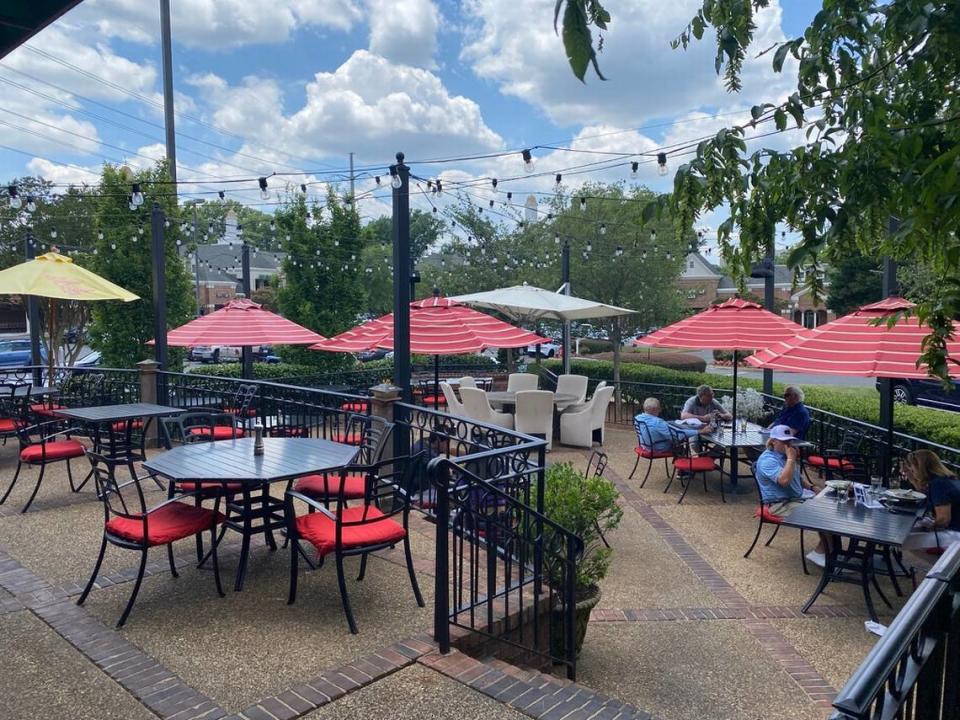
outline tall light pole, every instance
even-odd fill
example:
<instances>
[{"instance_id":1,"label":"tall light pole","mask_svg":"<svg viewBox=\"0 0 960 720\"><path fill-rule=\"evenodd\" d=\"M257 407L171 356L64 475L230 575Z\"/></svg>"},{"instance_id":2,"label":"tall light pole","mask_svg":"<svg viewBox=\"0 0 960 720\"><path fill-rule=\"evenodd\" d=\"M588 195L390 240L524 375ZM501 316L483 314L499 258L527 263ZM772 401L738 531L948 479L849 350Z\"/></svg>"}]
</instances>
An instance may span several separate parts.
<instances>
[{"instance_id":1,"label":"tall light pole","mask_svg":"<svg viewBox=\"0 0 960 720\"><path fill-rule=\"evenodd\" d=\"M569 239L565 239L563 244L561 258L561 278L563 294L568 296L571 294L570 283L570 246ZM570 323L568 319L563 322L562 341L562 348L563 356L562 360L563 374L570 374L570 352L571 350Z\"/></svg>"},{"instance_id":2,"label":"tall light pole","mask_svg":"<svg viewBox=\"0 0 960 720\"><path fill-rule=\"evenodd\" d=\"M409 403L411 399L410 334L411 270L410 243L409 174L409 167L405 165L403 152L397 152L396 157L397 163L390 168L392 192L392 232L394 280L394 383L400 387L403 401Z\"/></svg>"},{"instance_id":3,"label":"tall light pole","mask_svg":"<svg viewBox=\"0 0 960 720\"><path fill-rule=\"evenodd\" d=\"M171 23L170 0L160 0L160 13L163 83L166 154L169 167L169 171L175 193L177 186L177 175L174 106L172 67L172 46Z\"/></svg>"}]
</instances>

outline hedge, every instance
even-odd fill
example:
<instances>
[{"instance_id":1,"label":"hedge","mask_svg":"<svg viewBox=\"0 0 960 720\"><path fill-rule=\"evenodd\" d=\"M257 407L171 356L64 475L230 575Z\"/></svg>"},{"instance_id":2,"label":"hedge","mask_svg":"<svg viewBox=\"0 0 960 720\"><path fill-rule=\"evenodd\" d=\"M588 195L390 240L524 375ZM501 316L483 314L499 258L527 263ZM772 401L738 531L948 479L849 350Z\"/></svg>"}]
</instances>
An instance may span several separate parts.
<instances>
[{"instance_id":1,"label":"hedge","mask_svg":"<svg viewBox=\"0 0 960 720\"><path fill-rule=\"evenodd\" d=\"M254 379L271 380L289 377L312 375L324 372L322 368L318 369L315 365L280 363L253 363ZM193 367L186 369L188 374L206 375L215 377L232 378L241 378L242 363L221 363Z\"/></svg>"},{"instance_id":2,"label":"hedge","mask_svg":"<svg viewBox=\"0 0 960 720\"><path fill-rule=\"evenodd\" d=\"M643 364L701 373L705 371L707 361L696 355L685 353L654 353L649 355L643 351L638 352L621 352L621 364L634 364L639 363ZM594 360L613 361L613 352L591 355L589 359Z\"/></svg>"},{"instance_id":3,"label":"hedge","mask_svg":"<svg viewBox=\"0 0 960 720\"><path fill-rule=\"evenodd\" d=\"M804 385L805 403L810 407L874 424L879 424L879 394L874 388L847 388L823 385ZM954 448L960 448L960 414L913 406L895 405L894 428L901 432ZM707 384L719 389L732 390L732 376L682 371L639 363L621 364L620 376L623 382L692 386ZM571 372L584 375L597 380L612 380L612 363L604 361L571 360ZM756 379L740 378L739 387L761 390L763 384ZM549 360L543 364L553 372L561 372L561 361ZM774 383L774 393L781 393L786 384Z\"/></svg>"}]
</instances>

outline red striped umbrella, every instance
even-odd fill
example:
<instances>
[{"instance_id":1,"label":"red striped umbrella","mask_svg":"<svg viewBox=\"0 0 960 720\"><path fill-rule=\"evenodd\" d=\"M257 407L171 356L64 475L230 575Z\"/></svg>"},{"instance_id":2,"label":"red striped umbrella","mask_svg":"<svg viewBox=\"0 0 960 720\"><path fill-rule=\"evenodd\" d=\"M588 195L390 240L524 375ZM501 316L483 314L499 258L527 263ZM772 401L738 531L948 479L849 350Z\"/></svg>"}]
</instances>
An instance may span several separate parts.
<instances>
[{"instance_id":1,"label":"red striped umbrella","mask_svg":"<svg viewBox=\"0 0 960 720\"><path fill-rule=\"evenodd\" d=\"M929 328L920 324L916 316L899 317L892 327L886 321L913 310L914 304L900 297L891 297L880 302L864 306L855 312L784 341L769 346L746 360L753 366L798 372L817 373L863 377L904 378L926 378L930 376L926 364L916 365L922 353L922 341L930 332ZM953 376L960 376L960 340L948 342L948 362ZM960 326L954 323L954 337L960 337Z\"/></svg>"},{"instance_id":2,"label":"red striped umbrella","mask_svg":"<svg viewBox=\"0 0 960 720\"><path fill-rule=\"evenodd\" d=\"M711 349L750 350L766 347L775 342L792 338L803 329L798 324L766 310L759 304L738 298L732 298L722 303L709 307L700 313L672 324L635 341L634 345L646 345L660 347Z\"/></svg>"},{"instance_id":3,"label":"red striped umbrella","mask_svg":"<svg viewBox=\"0 0 960 720\"><path fill-rule=\"evenodd\" d=\"M233 300L221 309L192 321L167 333L167 345L186 347L201 345L244 346L261 345L306 345L325 340L323 336L269 311L262 309L261 305L245 298Z\"/></svg>"},{"instance_id":4,"label":"red striped umbrella","mask_svg":"<svg viewBox=\"0 0 960 720\"><path fill-rule=\"evenodd\" d=\"M633 344L661 347L712 349L729 349L734 351L733 362L733 401L732 414L736 417L737 406L738 364L738 351L762 348L776 342L794 337L803 328L797 324L765 309L759 304L738 298L732 298L717 305L713 305L695 315L672 324L646 336L635 340Z\"/></svg>"}]
</instances>

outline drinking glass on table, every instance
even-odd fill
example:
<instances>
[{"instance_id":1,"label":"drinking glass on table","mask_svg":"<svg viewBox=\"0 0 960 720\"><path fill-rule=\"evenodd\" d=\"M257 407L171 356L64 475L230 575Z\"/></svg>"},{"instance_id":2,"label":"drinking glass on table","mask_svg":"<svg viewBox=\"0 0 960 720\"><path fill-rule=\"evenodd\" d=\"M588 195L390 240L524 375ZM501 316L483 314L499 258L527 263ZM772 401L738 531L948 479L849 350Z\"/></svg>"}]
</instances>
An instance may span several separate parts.
<instances>
[{"instance_id":1,"label":"drinking glass on table","mask_svg":"<svg viewBox=\"0 0 960 720\"><path fill-rule=\"evenodd\" d=\"M871 493L874 497L878 497L882 491L882 478L879 476L871 476L870 480L871 486Z\"/></svg>"}]
</instances>

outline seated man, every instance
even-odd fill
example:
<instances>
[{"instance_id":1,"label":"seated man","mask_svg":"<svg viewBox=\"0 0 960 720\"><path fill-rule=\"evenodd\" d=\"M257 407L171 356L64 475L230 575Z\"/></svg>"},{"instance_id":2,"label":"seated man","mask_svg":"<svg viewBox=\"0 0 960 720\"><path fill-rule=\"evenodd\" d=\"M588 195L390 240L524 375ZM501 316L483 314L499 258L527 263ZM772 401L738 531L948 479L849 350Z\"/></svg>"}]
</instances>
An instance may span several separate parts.
<instances>
[{"instance_id":1,"label":"seated man","mask_svg":"<svg viewBox=\"0 0 960 720\"><path fill-rule=\"evenodd\" d=\"M812 495L812 487L801 478L798 449L792 444L796 439L788 425L776 425L771 430L766 450L759 456L754 467L757 480L760 488L761 502L769 507L771 513L781 516L789 515L795 504ZM822 535L816 549L807 554L807 558L813 563L822 567L825 563L825 539Z\"/></svg>"},{"instance_id":2,"label":"seated man","mask_svg":"<svg viewBox=\"0 0 960 720\"><path fill-rule=\"evenodd\" d=\"M715 400L713 389L707 385L700 385L696 391L696 395L686 401L681 412L680 419L685 420L693 418L707 424L711 423L716 415L723 420L732 420L732 415L728 412Z\"/></svg>"},{"instance_id":3,"label":"seated man","mask_svg":"<svg viewBox=\"0 0 960 720\"><path fill-rule=\"evenodd\" d=\"M698 429L679 427L670 424L660 417L662 408L658 399L652 397L645 399L643 405L644 412L635 416L634 423L640 446L653 451L670 451L679 439L695 437L700 434L709 434L714 430L709 423ZM641 424L646 427L646 433L641 430ZM652 443L652 447L647 447L648 443Z\"/></svg>"},{"instance_id":4,"label":"seated man","mask_svg":"<svg viewBox=\"0 0 960 720\"><path fill-rule=\"evenodd\" d=\"M809 411L804 404L804 393L800 388L792 385L786 387L783 395L784 403L780 411L768 428L778 425L784 425L789 427L792 435L798 439L804 439L807 431L811 423L811 419Z\"/></svg>"}]
</instances>

